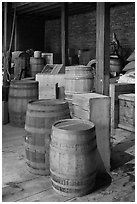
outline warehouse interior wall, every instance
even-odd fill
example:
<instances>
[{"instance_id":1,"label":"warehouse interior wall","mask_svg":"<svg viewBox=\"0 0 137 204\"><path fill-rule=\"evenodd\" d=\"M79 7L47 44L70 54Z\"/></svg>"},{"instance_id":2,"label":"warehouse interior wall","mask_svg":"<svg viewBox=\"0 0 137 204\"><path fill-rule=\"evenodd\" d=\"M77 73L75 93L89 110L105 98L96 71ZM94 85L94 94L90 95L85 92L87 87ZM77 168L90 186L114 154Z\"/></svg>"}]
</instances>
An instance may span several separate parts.
<instances>
[{"instance_id":1,"label":"warehouse interior wall","mask_svg":"<svg viewBox=\"0 0 137 204\"><path fill-rule=\"evenodd\" d=\"M89 57L90 59L94 59L96 55L96 10L87 13L83 13L75 15L69 16L68 21L69 30L68 28L69 35L68 33L69 43L69 48L73 48L77 51L76 52L80 49L80 50L84 50ZM110 12L110 42L112 39L112 35L114 31L122 47L126 59L129 55L134 49L135 47L135 3L131 2L133 3L129 3L122 5L122 4L111 7ZM61 53L61 37L60 39L61 33L61 23L60 19L54 19L50 20L46 20L45 23L44 47L47 52L53 52L55 55L58 54L58 59L60 59Z\"/></svg>"},{"instance_id":2,"label":"warehouse interior wall","mask_svg":"<svg viewBox=\"0 0 137 204\"><path fill-rule=\"evenodd\" d=\"M39 17L26 17L22 16L24 17L19 17L17 20L17 50L25 50L30 49L39 50L43 51L44 49L44 19Z\"/></svg>"}]
</instances>

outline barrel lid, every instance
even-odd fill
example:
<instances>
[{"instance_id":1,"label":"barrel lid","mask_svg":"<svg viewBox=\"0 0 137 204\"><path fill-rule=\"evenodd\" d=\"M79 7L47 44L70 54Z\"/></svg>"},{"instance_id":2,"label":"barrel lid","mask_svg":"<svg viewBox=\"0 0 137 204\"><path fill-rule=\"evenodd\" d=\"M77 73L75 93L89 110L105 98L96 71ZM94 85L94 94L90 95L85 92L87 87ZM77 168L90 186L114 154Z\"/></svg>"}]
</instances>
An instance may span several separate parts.
<instances>
[{"instance_id":1,"label":"barrel lid","mask_svg":"<svg viewBox=\"0 0 137 204\"><path fill-rule=\"evenodd\" d=\"M54 130L54 127L61 130L74 131L75 133L75 131L79 132L80 130L80 132L90 130L94 128L95 128L94 123L92 123L92 122L79 119L63 119L65 120L60 120L54 123L53 128Z\"/></svg>"},{"instance_id":2,"label":"barrel lid","mask_svg":"<svg viewBox=\"0 0 137 204\"><path fill-rule=\"evenodd\" d=\"M25 84L23 85L28 84L37 84L38 82L39 81L27 80L14 80L10 82L12 83L10 84L17 84L15 85L21 84Z\"/></svg>"},{"instance_id":3,"label":"barrel lid","mask_svg":"<svg viewBox=\"0 0 137 204\"><path fill-rule=\"evenodd\" d=\"M67 101L60 99L40 99L38 100L33 100L29 101L28 105L28 109L30 110L39 111L50 112L54 112L54 110L61 111L59 110L63 111L66 110L64 111L69 111L69 106Z\"/></svg>"},{"instance_id":4,"label":"barrel lid","mask_svg":"<svg viewBox=\"0 0 137 204\"><path fill-rule=\"evenodd\" d=\"M45 106L51 105L50 106L54 105L58 105L68 103L64 100L58 99L41 99L37 100L28 102L34 105Z\"/></svg>"}]
</instances>

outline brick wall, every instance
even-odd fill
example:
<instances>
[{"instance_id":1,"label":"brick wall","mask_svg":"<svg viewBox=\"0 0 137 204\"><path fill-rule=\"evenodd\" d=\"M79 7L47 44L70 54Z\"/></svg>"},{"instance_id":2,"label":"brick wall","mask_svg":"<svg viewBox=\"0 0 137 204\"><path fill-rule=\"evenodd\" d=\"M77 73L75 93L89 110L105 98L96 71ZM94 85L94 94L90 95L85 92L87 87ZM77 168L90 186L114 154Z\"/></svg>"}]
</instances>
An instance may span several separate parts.
<instances>
[{"instance_id":1,"label":"brick wall","mask_svg":"<svg viewBox=\"0 0 137 204\"><path fill-rule=\"evenodd\" d=\"M110 39L112 39L112 33L115 32L119 41L120 41L120 45L122 46L125 56L128 56L134 48L135 46L135 4L133 3L128 3L130 4L119 5L115 6L110 9ZM89 55L91 59L95 58L96 52L96 10L94 11L86 13L70 16L69 17L69 46L70 48L91 50L90 51L90 55ZM47 20L45 23L45 42L44 46L46 52L52 52L58 54L58 58L60 61L61 49L61 28L60 23L61 23L60 19L56 19L54 20Z\"/></svg>"}]
</instances>

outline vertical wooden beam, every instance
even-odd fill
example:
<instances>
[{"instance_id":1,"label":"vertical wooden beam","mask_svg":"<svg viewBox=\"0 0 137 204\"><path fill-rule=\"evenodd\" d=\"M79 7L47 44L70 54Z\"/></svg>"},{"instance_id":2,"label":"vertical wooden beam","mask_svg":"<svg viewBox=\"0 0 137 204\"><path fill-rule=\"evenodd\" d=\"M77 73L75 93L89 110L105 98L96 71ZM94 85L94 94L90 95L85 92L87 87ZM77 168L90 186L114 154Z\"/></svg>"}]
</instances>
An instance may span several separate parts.
<instances>
[{"instance_id":1,"label":"vertical wooden beam","mask_svg":"<svg viewBox=\"0 0 137 204\"><path fill-rule=\"evenodd\" d=\"M3 85L6 86L7 82L7 70L6 72L7 67L6 64L7 66L6 61L6 54L8 47L8 34L7 29L8 25L7 27L8 23L8 3L6 2L4 2L4 50L3 48L4 52L4 72L3 81Z\"/></svg>"},{"instance_id":2,"label":"vertical wooden beam","mask_svg":"<svg viewBox=\"0 0 137 204\"><path fill-rule=\"evenodd\" d=\"M17 51L18 49L18 36L17 32L18 34L17 21L17 14L16 16L15 25L15 29L14 42L14 50Z\"/></svg>"},{"instance_id":3,"label":"vertical wooden beam","mask_svg":"<svg viewBox=\"0 0 137 204\"><path fill-rule=\"evenodd\" d=\"M4 52L5 54L8 48L8 44L7 41L8 43L7 37L8 39L7 35L8 36L7 32L7 28L8 20L7 22L8 16L8 3L6 2L4 2Z\"/></svg>"},{"instance_id":4,"label":"vertical wooden beam","mask_svg":"<svg viewBox=\"0 0 137 204\"><path fill-rule=\"evenodd\" d=\"M62 64L64 65L68 65L68 3L62 3L61 12L61 43L62 59Z\"/></svg>"},{"instance_id":5,"label":"vertical wooden beam","mask_svg":"<svg viewBox=\"0 0 137 204\"><path fill-rule=\"evenodd\" d=\"M110 5L109 3L101 2L97 2L97 6L96 31L96 71L96 84L95 89L96 87L96 92L101 94L108 95L109 95L109 84L110 66L110 43Z\"/></svg>"}]
</instances>

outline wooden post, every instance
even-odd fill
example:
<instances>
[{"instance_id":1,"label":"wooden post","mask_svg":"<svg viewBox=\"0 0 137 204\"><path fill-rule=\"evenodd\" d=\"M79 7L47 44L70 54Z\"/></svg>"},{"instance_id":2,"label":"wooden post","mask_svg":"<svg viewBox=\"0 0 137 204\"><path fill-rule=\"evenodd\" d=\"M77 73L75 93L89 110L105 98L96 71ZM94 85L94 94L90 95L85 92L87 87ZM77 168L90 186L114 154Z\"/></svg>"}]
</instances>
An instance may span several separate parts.
<instances>
[{"instance_id":1,"label":"wooden post","mask_svg":"<svg viewBox=\"0 0 137 204\"><path fill-rule=\"evenodd\" d=\"M7 84L7 74L6 67L7 69L6 64L6 54L8 47L8 37L6 36L8 36L7 32L7 28L8 20L7 22L8 16L8 3L6 2L4 2L4 50L3 48L4 52L4 72L3 81L3 85L6 86Z\"/></svg>"},{"instance_id":2,"label":"wooden post","mask_svg":"<svg viewBox=\"0 0 137 204\"><path fill-rule=\"evenodd\" d=\"M6 53L7 49L7 19L8 13L7 15L8 8L7 4L9 3L5 2L4 3L4 53Z\"/></svg>"},{"instance_id":3,"label":"wooden post","mask_svg":"<svg viewBox=\"0 0 137 204\"><path fill-rule=\"evenodd\" d=\"M14 43L14 50L17 51L18 49L18 43L17 30L18 30L17 25L17 16L16 14L15 26L15 30Z\"/></svg>"},{"instance_id":4,"label":"wooden post","mask_svg":"<svg viewBox=\"0 0 137 204\"><path fill-rule=\"evenodd\" d=\"M96 80L96 87L95 85L96 91L96 92L101 94L108 95L109 95L109 84L110 66L110 24L110 7L109 3L99 2L97 2L97 9L96 28L96 77L95 82Z\"/></svg>"},{"instance_id":5,"label":"wooden post","mask_svg":"<svg viewBox=\"0 0 137 204\"><path fill-rule=\"evenodd\" d=\"M66 3L62 3L61 12L61 42L62 58L62 64L64 65L68 65L68 4Z\"/></svg>"}]
</instances>

